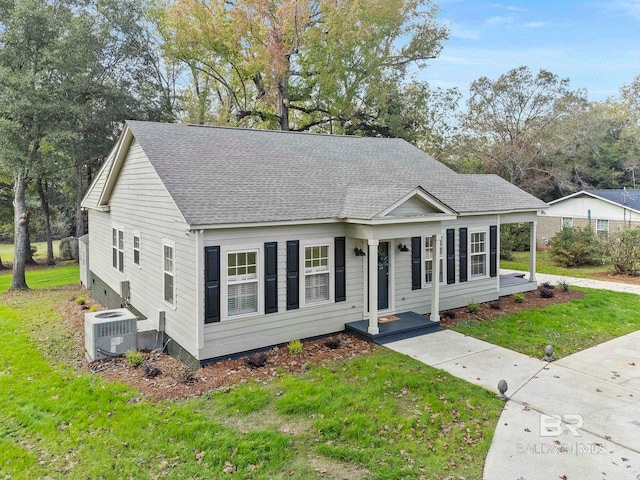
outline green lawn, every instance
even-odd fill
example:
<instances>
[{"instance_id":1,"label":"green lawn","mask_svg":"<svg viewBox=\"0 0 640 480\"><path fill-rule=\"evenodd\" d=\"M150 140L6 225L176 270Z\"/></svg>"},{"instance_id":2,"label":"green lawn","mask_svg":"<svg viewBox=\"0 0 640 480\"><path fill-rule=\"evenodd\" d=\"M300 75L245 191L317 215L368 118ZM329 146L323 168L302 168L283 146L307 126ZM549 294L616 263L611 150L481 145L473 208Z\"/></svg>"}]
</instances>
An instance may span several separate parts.
<instances>
[{"instance_id":1,"label":"green lawn","mask_svg":"<svg viewBox=\"0 0 640 480\"><path fill-rule=\"evenodd\" d=\"M55 307L79 292L66 288L4 294L0 304L0 478L63 478L74 479L99 478L193 478L310 479L321 478L378 479L413 478L481 478L484 460L503 404L494 394L386 349L353 360L312 366L302 375L282 375L267 383L249 383L180 402L153 402L142 399L139 392L123 385L107 383L85 371L76 372L71 366L78 357L77 333L68 331ZM52 271L61 269L31 271L32 284L44 284Z\"/></svg>"},{"instance_id":2,"label":"green lawn","mask_svg":"<svg viewBox=\"0 0 640 480\"><path fill-rule=\"evenodd\" d=\"M14 244L0 244L0 257L3 263L6 262L13 262L14 254ZM37 247L37 251L34 256L34 260L45 260L47 256L47 246L46 242L36 242L31 245ZM54 256L57 257L59 252L59 240L53 241L53 246Z\"/></svg>"},{"instance_id":3,"label":"green lawn","mask_svg":"<svg viewBox=\"0 0 640 480\"><path fill-rule=\"evenodd\" d=\"M538 251L536 257L536 271L539 273L553 274L567 277L590 278L595 274L611 271L610 265L591 265L574 268L563 267L555 263L552 258L549 251ZM508 261L501 260L500 263L501 268L527 271L529 270L529 260L530 256L529 252L514 252L514 261Z\"/></svg>"},{"instance_id":4,"label":"green lawn","mask_svg":"<svg viewBox=\"0 0 640 480\"><path fill-rule=\"evenodd\" d=\"M602 290L580 289L585 291L584 298L564 304L552 305L546 308L529 310L487 321L478 321L472 320L461 322L455 326L455 330L489 342L509 348L534 357L542 357L544 348L547 344L551 344L556 352L556 358L565 356L601 343L611 339L640 329L640 295Z\"/></svg>"},{"instance_id":5,"label":"green lawn","mask_svg":"<svg viewBox=\"0 0 640 480\"><path fill-rule=\"evenodd\" d=\"M67 261L61 262L56 266L52 268L34 268L26 270L26 277L27 285L33 289L38 289L49 288L79 283L79 265L73 261ZM0 293L9 290L11 283L11 270L0 271Z\"/></svg>"}]
</instances>

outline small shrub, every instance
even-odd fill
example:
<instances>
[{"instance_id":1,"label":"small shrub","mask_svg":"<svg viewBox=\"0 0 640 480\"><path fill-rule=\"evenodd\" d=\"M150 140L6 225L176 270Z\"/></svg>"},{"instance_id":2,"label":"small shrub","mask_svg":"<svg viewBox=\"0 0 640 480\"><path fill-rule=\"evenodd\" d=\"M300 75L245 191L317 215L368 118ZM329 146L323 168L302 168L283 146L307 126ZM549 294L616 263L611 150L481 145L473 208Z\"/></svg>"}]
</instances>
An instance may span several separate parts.
<instances>
[{"instance_id":1,"label":"small shrub","mask_svg":"<svg viewBox=\"0 0 640 480\"><path fill-rule=\"evenodd\" d=\"M512 297L515 303L524 303L525 299L525 294L521 292L517 292L512 295Z\"/></svg>"},{"instance_id":2,"label":"small shrub","mask_svg":"<svg viewBox=\"0 0 640 480\"><path fill-rule=\"evenodd\" d=\"M89 312L94 312L98 311L98 307L94 305L93 304L90 308L89 306Z\"/></svg>"},{"instance_id":3,"label":"small shrub","mask_svg":"<svg viewBox=\"0 0 640 480\"><path fill-rule=\"evenodd\" d=\"M479 312L480 306L478 303L472 302L467 305L467 312L471 314L476 314Z\"/></svg>"},{"instance_id":4,"label":"small shrub","mask_svg":"<svg viewBox=\"0 0 640 480\"><path fill-rule=\"evenodd\" d=\"M501 310L501 304L499 300L491 302L490 301L489 306L490 308L496 310Z\"/></svg>"},{"instance_id":5,"label":"small shrub","mask_svg":"<svg viewBox=\"0 0 640 480\"><path fill-rule=\"evenodd\" d=\"M561 290L561 291L566 293L567 292L570 290L570 286L569 285L566 281L562 280L558 281L558 286Z\"/></svg>"},{"instance_id":6,"label":"small shrub","mask_svg":"<svg viewBox=\"0 0 640 480\"><path fill-rule=\"evenodd\" d=\"M266 366L267 361L268 357L265 352L259 352L261 353L256 353L245 358L245 362L248 367L253 368L262 368Z\"/></svg>"},{"instance_id":7,"label":"small shrub","mask_svg":"<svg viewBox=\"0 0 640 480\"><path fill-rule=\"evenodd\" d=\"M541 283L541 287L549 289L555 289L555 286L551 284L551 283L547 281L542 284Z\"/></svg>"},{"instance_id":8,"label":"small shrub","mask_svg":"<svg viewBox=\"0 0 640 480\"><path fill-rule=\"evenodd\" d=\"M125 353L125 358L126 358L129 365L129 366L133 367L137 367L141 365L143 361L143 356L142 352L135 350L130 350Z\"/></svg>"},{"instance_id":9,"label":"small shrub","mask_svg":"<svg viewBox=\"0 0 640 480\"><path fill-rule=\"evenodd\" d=\"M291 340L287 345L288 350L291 355L294 355L299 354L302 352L303 348L302 342L299 340Z\"/></svg>"},{"instance_id":10,"label":"small shrub","mask_svg":"<svg viewBox=\"0 0 640 480\"><path fill-rule=\"evenodd\" d=\"M162 371L158 368L154 366L147 362L142 362L141 367L143 374L146 378L152 378L156 377L162 373Z\"/></svg>"},{"instance_id":11,"label":"small shrub","mask_svg":"<svg viewBox=\"0 0 640 480\"><path fill-rule=\"evenodd\" d=\"M330 349L336 349L340 348L341 344L341 340L337 337L330 337L325 340L324 343L325 346Z\"/></svg>"},{"instance_id":12,"label":"small shrub","mask_svg":"<svg viewBox=\"0 0 640 480\"><path fill-rule=\"evenodd\" d=\"M177 381L182 384L192 384L197 382L198 380L193 370L185 366L180 369L174 376Z\"/></svg>"},{"instance_id":13,"label":"small shrub","mask_svg":"<svg viewBox=\"0 0 640 480\"><path fill-rule=\"evenodd\" d=\"M584 229L576 228L565 228L558 233L552 240L551 245L551 254L552 258L563 266L568 267L576 267L578 266L597 263L600 255L600 244L598 238L590 227Z\"/></svg>"},{"instance_id":14,"label":"small shrub","mask_svg":"<svg viewBox=\"0 0 640 480\"><path fill-rule=\"evenodd\" d=\"M542 286L539 289L539 296L542 298L551 298L555 296L555 291L552 289Z\"/></svg>"},{"instance_id":15,"label":"small shrub","mask_svg":"<svg viewBox=\"0 0 640 480\"><path fill-rule=\"evenodd\" d=\"M75 300L76 304L80 305L84 305L86 302L86 298L83 296L77 296Z\"/></svg>"},{"instance_id":16,"label":"small shrub","mask_svg":"<svg viewBox=\"0 0 640 480\"><path fill-rule=\"evenodd\" d=\"M447 319L448 319L452 320L456 318L456 312L452 310L447 310L442 312L441 311L441 316Z\"/></svg>"}]
</instances>

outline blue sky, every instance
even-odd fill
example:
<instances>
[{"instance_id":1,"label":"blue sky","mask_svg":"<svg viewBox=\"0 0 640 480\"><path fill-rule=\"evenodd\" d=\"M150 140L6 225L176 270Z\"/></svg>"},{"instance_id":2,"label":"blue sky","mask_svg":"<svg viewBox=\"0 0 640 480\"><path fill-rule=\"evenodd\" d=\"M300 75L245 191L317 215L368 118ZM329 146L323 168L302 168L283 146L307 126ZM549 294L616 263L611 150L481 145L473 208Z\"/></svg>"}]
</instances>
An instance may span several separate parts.
<instances>
[{"instance_id":1,"label":"blue sky","mask_svg":"<svg viewBox=\"0 0 640 480\"><path fill-rule=\"evenodd\" d=\"M631 82L636 75L640 75L640 0L603 0L599 1L551 0L507 0L500 2L481 0L434 0L440 7L439 21L450 26L450 39L446 41L440 57L431 61L429 67L418 76L435 87L458 87L466 98L471 81L484 76L494 79L513 68L527 64L535 74L541 68L570 79L572 89L585 88L591 100L600 101L618 94L620 86Z\"/></svg>"}]
</instances>

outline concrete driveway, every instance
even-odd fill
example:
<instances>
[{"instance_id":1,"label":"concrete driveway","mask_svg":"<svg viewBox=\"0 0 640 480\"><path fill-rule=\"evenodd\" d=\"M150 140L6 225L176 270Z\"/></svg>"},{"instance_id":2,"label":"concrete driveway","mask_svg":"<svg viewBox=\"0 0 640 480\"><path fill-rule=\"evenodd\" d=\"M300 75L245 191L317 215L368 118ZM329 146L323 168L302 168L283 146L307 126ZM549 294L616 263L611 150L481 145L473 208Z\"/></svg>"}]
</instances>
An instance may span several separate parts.
<instances>
[{"instance_id":1,"label":"concrete driveway","mask_svg":"<svg viewBox=\"0 0 640 480\"><path fill-rule=\"evenodd\" d=\"M498 422L485 464L484 479L489 480L613 480L640 480L640 332L629 334L556 361L549 363L448 330L390 343L385 346L495 392L500 379L505 379L509 387L506 394L510 397Z\"/></svg>"}]
</instances>

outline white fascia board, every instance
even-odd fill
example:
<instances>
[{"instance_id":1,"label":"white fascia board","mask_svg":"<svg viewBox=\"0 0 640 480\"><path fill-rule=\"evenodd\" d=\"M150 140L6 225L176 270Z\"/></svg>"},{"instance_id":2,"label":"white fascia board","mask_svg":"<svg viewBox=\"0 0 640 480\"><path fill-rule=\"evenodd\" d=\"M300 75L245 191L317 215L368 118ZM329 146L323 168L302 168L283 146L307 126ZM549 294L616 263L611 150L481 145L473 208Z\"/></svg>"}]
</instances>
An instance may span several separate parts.
<instances>
[{"instance_id":1,"label":"white fascia board","mask_svg":"<svg viewBox=\"0 0 640 480\"><path fill-rule=\"evenodd\" d=\"M454 211L431 195L421 187L416 187L407 193L401 198L386 208L376 214L375 217L384 217L404 203L415 196L419 196L426 203L433 207L442 211L442 213L455 215Z\"/></svg>"},{"instance_id":2,"label":"white fascia board","mask_svg":"<svg viewBox=\"0 0 640 480\"><path fill-rule=\"evenodd\" d=\"M98 206L103 206L107 205L121 169L125 158L133 139L133 135L127 124L125 123L124 129L116 146L114 159L112 163L104 186L98 202Z\"/></svg>"}]
</instances>

